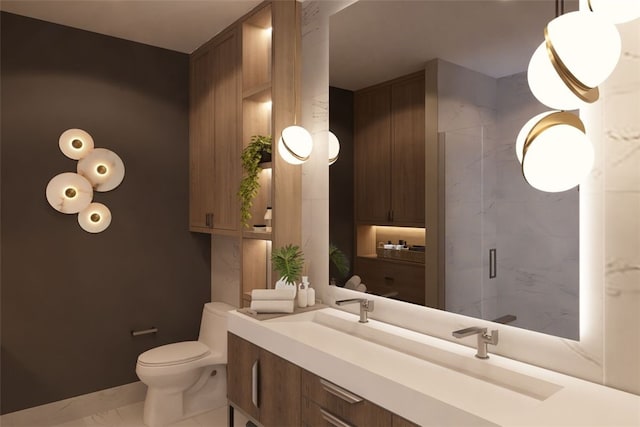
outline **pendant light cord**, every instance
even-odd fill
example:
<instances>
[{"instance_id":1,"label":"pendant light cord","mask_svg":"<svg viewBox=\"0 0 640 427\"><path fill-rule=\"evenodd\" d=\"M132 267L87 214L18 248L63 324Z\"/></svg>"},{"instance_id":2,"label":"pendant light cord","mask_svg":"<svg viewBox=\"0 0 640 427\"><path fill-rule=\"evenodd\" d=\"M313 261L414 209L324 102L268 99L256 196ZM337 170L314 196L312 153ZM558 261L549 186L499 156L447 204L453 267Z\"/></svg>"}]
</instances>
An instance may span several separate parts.
<instances>
[{"instance_id":1,"label":"pendant light cord","mask_svg":"<svg viewBox=\"0 0 640 427\"><path fill-rule=\"evenodd\" d=\"M564 0L555 0L555 16L556 18L565 13L564 10L565 10L564 5Z\"/></svg>"}]
</instances>

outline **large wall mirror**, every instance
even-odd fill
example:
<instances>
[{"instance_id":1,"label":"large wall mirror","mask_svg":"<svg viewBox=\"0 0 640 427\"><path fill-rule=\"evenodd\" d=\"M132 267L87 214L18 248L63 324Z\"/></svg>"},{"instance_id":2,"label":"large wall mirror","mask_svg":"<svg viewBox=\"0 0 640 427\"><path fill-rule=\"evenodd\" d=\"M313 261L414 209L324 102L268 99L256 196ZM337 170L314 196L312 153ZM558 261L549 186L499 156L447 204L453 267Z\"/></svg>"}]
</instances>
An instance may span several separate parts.
<instances>
[{"instance_id":1,"label":"large wall mirror","mask_svg":"<svg viewBox=\"0 0 640 427\"><path fill-rule=\"evenodd\" d=\"M523 179L513 144L522 125L534 115L547 110L529 91L525 74L530 56L543 39L543 28L555 15L555 2L550 1L365 1L360 0L330 17L330 129L341 141L340 159L330 166L330 243L350 260L347 272L330 263L330 276L335 278L336 284L416 304L421 304L468 316L490 320L499 319L514 326L571 339L579 340L579 189L558 193L544 193L530 187ZM425 180L438 179L437 205L424 200ZM426 169L424 144L436 144L437 171ZM431 279L428 248L437 246L440 280ZM429 228L424 219L430 209L437 213L438 223ZM433 141L424 135L425 123L438 131ZM578 1L565 2L565 11L578 10Z\"/></svg>"}]
</instances>

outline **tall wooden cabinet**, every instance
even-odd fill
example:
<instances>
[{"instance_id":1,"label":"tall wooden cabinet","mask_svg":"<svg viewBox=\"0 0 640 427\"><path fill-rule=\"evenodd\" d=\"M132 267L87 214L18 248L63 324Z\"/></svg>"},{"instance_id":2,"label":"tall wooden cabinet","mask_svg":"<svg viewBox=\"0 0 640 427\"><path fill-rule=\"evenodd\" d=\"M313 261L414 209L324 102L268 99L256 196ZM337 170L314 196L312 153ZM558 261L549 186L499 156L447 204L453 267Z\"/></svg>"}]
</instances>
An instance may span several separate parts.
<instances>
[{"instance_id":1,"label":"tall wooden cabinet","mask_svg":"<svg viewBox=\"0 0 640 427\"><path fill-rule=\"evenodd\" d=\"M354 98L355 134L355 210L356 222L363 224L424 227L425 219L425 81L424 72L419 72L355 92Z\"/></svg>"},{"instance_id":2,"label":"tall wooden cabinet","mask_svg":"<svg viewBox=\"0 0 640 427\"><path fill-rule=\"evenodd\" d=\"M240 98L239 93L241 86L239 45L240 39L236 28L227 31L199 49L191 56L190 63L190 230L209 233L238 231L239 225L239 206L236 192L240 179L241 169L238 161L240 153Z\"/></svg>"},{"instance_id":3,"label":"tall wooden cabinet","mask_svg":"<svg viewBox=\"0 0 640 427\"><path fill-rule=\"evenodd\" d=\"M283 128L294 123L299 103L294 102L299 93L300 5L294 0L275 1L265 1L193 53L190 58L190 230L235 239L241 251L239 266L224 274L227 279L236 273L239 284L238 304L242 304L252 289L269 287L275 280L271 275L270 251L272 242L275 247L291 244L301 245L301 167L286 164L274 151L272 163L264 164L259 178L261 187L253 202L249 229L240 225L240 205L237 193L243 173L240 156L253 135L272 135L274 147ZM264 223L264 216L267 206L273 207L272 232L254 232L252 225Z\"/></svg>"}]
</instances>

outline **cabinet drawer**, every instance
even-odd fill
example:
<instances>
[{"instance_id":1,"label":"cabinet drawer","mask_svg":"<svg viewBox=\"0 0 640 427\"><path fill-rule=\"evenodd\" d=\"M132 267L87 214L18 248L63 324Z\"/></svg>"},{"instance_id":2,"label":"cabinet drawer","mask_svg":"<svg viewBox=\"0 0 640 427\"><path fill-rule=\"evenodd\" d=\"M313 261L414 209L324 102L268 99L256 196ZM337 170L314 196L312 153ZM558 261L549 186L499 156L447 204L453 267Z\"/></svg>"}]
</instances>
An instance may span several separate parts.
<instances>
[{"instance_id":1,"label":"cabinet drawer","mask_svg":"<svg viewBox=\"0 0 640 427\"><path fill-rule=\"evenodd\" d=\"M331 425L326 419L326 413L349 425L367 427L377 427L390 426L392 422L392 413L366 400L307 371L302 372L302 393L303 397L302 408L302 415L303 425L314 426L322 426ZM324 417L321 410L325 411Z\"/></svg>"},{"instance_id":2,"label":"cabinet drawer","mask_svg":"<svg viewBox=\"0 0 640 427\"><path fill-rule=\"evenodd\" d=\"M368 291L378 295L385 295L398 300L424 305L425 303L425 266L420 264L413 265L413 264L371 258L357 257L356 259L354 273L360 276Z\"/></svg>"}]
</instances>

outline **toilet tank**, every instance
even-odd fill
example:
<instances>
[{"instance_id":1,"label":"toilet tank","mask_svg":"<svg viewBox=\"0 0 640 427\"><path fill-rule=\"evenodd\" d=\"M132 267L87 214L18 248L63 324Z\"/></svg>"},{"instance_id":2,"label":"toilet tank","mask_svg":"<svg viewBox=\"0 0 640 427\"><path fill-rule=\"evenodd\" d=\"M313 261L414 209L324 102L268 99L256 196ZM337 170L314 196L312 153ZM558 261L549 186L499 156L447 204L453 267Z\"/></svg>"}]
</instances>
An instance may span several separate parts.
<instances>
[{"instance_id":1,"label":"toilet tank","mask_svg":"<svg viewBox=\"0 0 640 427\"><path fill-rule=\"evenodd\" d=\"M204 305L198 341L207 345L213 353L222 354L225 364L227 359L227 312L236 308L232 306L221 302L211 302Z\"/></svg>"}]
</instances>

